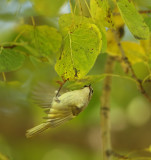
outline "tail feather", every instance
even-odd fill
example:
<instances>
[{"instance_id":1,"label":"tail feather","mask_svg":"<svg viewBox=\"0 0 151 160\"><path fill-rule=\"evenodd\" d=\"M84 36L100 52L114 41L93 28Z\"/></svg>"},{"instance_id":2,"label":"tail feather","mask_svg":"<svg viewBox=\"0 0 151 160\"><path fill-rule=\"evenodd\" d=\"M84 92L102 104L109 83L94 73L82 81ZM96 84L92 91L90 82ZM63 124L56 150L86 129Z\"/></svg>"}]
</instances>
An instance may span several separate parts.
<instances>
[{"instance_id":1,"label":"tail feather","mask_svg":"<svg viewBox=\"0 0 151 160\"><path fill-rule=\"evenodd\" d=\"M28 130L27 129L26 136L28 138L30 138L42 132L50 127L50 123L48 122L44 123L43 123L32 128Z\"/></svg>"}]
</instances>

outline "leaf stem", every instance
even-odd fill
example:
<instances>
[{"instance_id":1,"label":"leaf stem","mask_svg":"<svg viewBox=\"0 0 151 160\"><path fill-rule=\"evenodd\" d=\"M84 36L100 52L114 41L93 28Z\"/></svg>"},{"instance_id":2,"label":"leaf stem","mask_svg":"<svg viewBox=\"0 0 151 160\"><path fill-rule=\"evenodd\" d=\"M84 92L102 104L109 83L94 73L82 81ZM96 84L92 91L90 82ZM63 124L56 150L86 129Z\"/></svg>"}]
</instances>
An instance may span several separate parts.
<instances>
[{"instance_id":1,"label":"leaf stem","mask_svg":"<svg viewBox=\"0 0 151 160\"><path fill-rule=\"evenodd\" d=\"M31 16L31 20L34 27L35 25L35 21L33 16Z\"/></svg>"},{"instance_id":2,"label":"leaf stem","mask_svg":"<svg viewBox=\"0 0 151 160\"><path fill-rule=\"evenodd\" d=\"M6 82L6 77L4 72L2 72L3 81Z\"/></svg>"},{"instance_id":3,"label":"leaf stem","mask_svg":"<svg viewBox=\"0 0 151 160\"><path fill-rule=\"evenodd\" d=\"M71 0L69 0L70 8L72 16L74 13L73 14L73 9L72 5Z\"/></svg>"},{"instance_id":4,"label":"leaf stem","mask_svg":"<svg viewBox=\"0 0 151 160\"><path fill-rule=\"evenodd\" d=\"M110 126L110 105L109 103L110 99L111 85L112 77L110 76L106 76L105 80L104 78L103 90L101 98L101 110L100 114L101 118L101 132L102 148L102 160L111 160L111 143ZM114 59L110 56L109 56L106 63L105 73L110 74L112 74L114 65Z\"/></svg>"},{"instance_id":5,"label":"leaf stem","mask_svg":"<svg viewBox=\"0 0 151 160\"><path fill-rule=\"evenodd\" d=\"M136 80L137 84L138 87L142 95L143 95L147 98L150 103L151 103L151 99L145 90L143 86L143 84L142 80L137 77L134 71L130 62L127 57L120 41L120 37L119 39L118 34L116 30L112 30L112 31L114 35L115 40L121 53L122 57L122 58L124 62L128 67L131 73L132 78Z\"/></svg>"}]
</instances>

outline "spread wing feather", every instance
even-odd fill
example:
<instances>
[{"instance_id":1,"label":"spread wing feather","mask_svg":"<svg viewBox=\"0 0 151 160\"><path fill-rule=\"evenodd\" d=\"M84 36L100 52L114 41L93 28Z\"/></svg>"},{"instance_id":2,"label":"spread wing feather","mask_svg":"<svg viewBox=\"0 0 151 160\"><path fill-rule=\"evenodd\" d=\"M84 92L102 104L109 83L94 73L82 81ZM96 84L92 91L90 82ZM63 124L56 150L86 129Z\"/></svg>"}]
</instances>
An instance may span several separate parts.
<instances>
[{"instance_id":1,"label":"spread wing feather","mask_svg":"<svg viewBox=\"0 0 151 160\"><path fill-rule=\"evenodd\" d=\"M72 119L73 119L73 115L71 109L69 108L63 109L65 110L61 109L55 109L51 108L49 113L47 117L44 118L48 120L46 121L50 123L50 127L56 127Z\"/></svg>"},{"instance_id":2,"label":"spread wing feather","mask_svg":"<svg viewBox=\"0 0 151 160\"><path fill-rule=\"evenodd\" d=\"M33 90L32 95L32 99L34 103L42 107L43 108L50 108L51 106L52 101L54 96L55 96L55 89L49 85L48 84L38 83L38 84Z\"/></svg>"},{"instance_id":3,"label":"spread wing feather","mask_svg":"<svg viewBox=\"0 0 151 160\"><path fill-rule=\"evenodd\" d=\"M50 119L46 121L49 122L50 122L50 126L52 127L56 127L61 125L66 122L72 119L73 119L73 115L71 114L67 115L63 116L65 117L59 117L54 119Z\"/></svg>"}]
</instances>

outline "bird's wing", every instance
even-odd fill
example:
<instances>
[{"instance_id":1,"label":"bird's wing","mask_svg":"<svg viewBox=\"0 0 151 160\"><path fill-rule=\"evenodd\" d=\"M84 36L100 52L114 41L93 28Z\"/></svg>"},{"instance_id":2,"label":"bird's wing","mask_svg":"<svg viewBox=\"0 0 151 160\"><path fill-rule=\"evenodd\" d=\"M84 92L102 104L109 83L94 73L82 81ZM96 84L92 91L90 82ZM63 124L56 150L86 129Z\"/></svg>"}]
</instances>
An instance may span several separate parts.
<instances>
[{"instance_id":1,"label":"bird's wing","mask_svg":"<svg viewBox=\"0 0 151 160\"><path fill-rule=\"evenodd\" d=\"M32 92L32 99L34 103L42 107L43 108L50 108L51 106L52 101L54 96L55 96L55 89L50 86L50 85L42 83L38 83L40 84L36 85L36 88L35 86Z\"/></svg>"},{"instance_id":2,"label":"bird's wing","mask_svg":"<svg viewBox=\"0 0 151 160\"><path fill-rule=\"evenodd\" d=\"M74 118L74 117L70 108L71 107L67 108L59 109L61 108L57 109L54 109L53 106L48 112L48 116L43 118L48 120L46 121L49 122L50 122L50 127L53 127L51 128L59 126L64 123Z\"/></svg>"}]
</instances>

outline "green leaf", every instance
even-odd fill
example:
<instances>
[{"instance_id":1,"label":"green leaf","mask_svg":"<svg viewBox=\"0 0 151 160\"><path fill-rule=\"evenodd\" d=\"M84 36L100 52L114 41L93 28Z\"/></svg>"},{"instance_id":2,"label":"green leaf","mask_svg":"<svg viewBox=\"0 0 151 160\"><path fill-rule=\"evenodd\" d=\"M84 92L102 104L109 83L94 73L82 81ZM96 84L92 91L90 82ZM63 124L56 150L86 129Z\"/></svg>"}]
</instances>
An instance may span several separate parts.
<instances>
[{"instance_id":1,"label":"green leaf","mask_svg":"<svg viewBox=\"0 0 151 160\"><path fill-rule=\"evenodd\" d=\"M151 33L151 17L145 17L145 19L144 19L146 24L148 25L150 31Z\"/></svg>"},{"instance_id":2,"label":"green leaf","mask_svg":"<svg viewBox=\"0 0 151 160\"><path fill-rule=\"evenodd\" d=\"M19 28L20 33L21 32L23 32L20 39L18 40L23 41L24 41L28 43L25 47L30 53L31 54L35 56L42 57L48 57L53 55L53 54L58 52L61 46L61 44L62 38L60 34L55 28L44 25L40 26L24 25Z\"/></svg>"},{"instance_id":3,"label":"green leaf","mask_svg":"<svg viewBox=\"0 0 151 160\"><path fill-rule=\"evenodd\" d=\"M40 59L33 56L31 56L29 57L31 62L32 62L33 66L39 70L39 66L41 69L43 65L44 67L45 63L46 65L50 65L50 62L46 59L42 58Z\"/></svg>"},{"instance_id":4,"label":"green leaf","mask_svg":"<svg viewBox=\"0 0 151 160\"><path fill-rule=\"evenodd\" d=\"M2 51L0 53L0 72L7 72L16 70L20 68L23 64L25 59L24 55L23 55L12 49L2 49Z\"/></svg>"},{"instance_id":5,"label":"green leaf","mask_svg":"<svg viewBox=\"0 0 151 160\"><path fill-rule=\"evenodd\" d=\"M37 0L32 0L33 2L33 6L38 13L42 15L44 15L48 17L49 16L56 16L59 11L60 7L68 0L54 0L56 1L52 0L43 0L45 1Z\"/></svg>"},{"instance_id":6,"label":"green leaf","mask_svg":"<svg viewBox=\"0 0 151 160\"><path fill-rule=\"evenodd\" d=\"M149 8L147 9L151 8L151 1L149 0L133 0L133 2L141 8L146 8L144 9Z\"/></svg>"},{"instance_id":7,"label":"green leaf","mask_svg":"<svg viewBox=\"0 0 151 160\"><path fill-rule=\"evenodd\" d=\"M65 87L66 87L73 90L82 88L82 87L86 85L90 85L91 83L91 85L104 79L106 76L105 74L101 75L90 75L86 76L83 78L73 82L69 82Z\"/></svg>"},{"instance_id":8,"label":"green leaf","mask_svg":"<svg viewBox=\"0 0 151 160\"><path fill-rule=\"evenodd\" d=\"M61 29L64 35L64 45L61 52L60 56L57 61L55 67L56 71L59 75L60 76L70 80L79 79L83 77L87 74L94 64L96 60L96 59L100 52L102 47L102 37L101 33L96 25L85 21L83 22L80 17L72 20L70 24L65 21L67 17L64 16L64 21L61 18L62 23L64 22L61 27L63 27ZM67 24L66 28L64 24Z\"/></svg>"},{"instance_id":9,"label":"green leaf","mask_svg":"<svg viewBox=\"0 0 151 160\"><path fill-rule=\"evenodd\" d=\"M106 29L103 27L98 25L98 29L99 28L102 35L102 46L101 53L105 53L107 48L107 42L106 33Z\"/></svg>"},{"instance_id":10,"label":"green leaf","mask_svg":"<svg viewBox=\"0 0 151 160\"><path fill-rule=\"evenodd\" d=\"M131 1L127 0L117 0L117 5L121 14L121 15L123 18L125 22L129 29L136 39L148 39L149 37L149 30L148 26L144 23L144 21L142 17L138 12Z\"/></svg>"}]
</instances>

